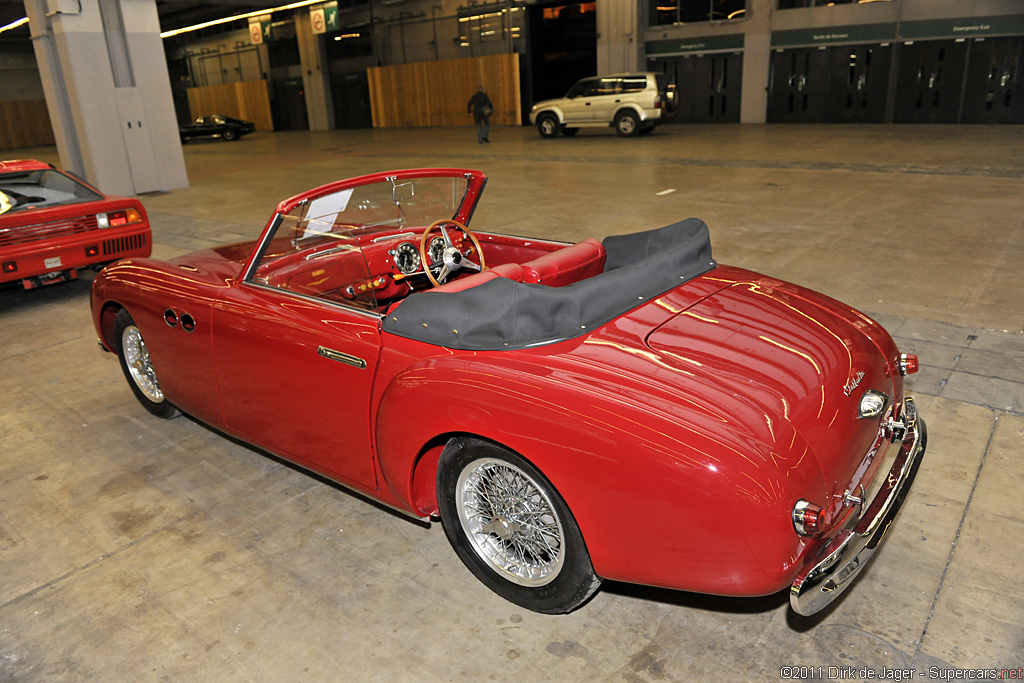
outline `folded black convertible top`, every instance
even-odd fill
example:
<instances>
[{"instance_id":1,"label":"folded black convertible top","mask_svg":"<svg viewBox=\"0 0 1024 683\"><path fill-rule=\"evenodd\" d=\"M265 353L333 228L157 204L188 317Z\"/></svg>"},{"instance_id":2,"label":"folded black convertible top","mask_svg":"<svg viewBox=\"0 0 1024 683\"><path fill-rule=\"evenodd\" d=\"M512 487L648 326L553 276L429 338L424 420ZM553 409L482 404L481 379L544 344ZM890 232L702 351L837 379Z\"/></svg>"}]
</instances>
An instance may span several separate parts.
<instances>
[{"instance_id":1,"label":"folded black convertible top","mask_svg":"<svg viewBox=\"0 0 1024 683\"><path fill-rule=\"evenodd\" d=\"M701 219L690 218L669 226L637 233L607 237L603 241L607 256L604 273L561 287L517 282L507 278L497 278L459 292L418 292L410 295L384 319L382 327L388 333L450 348L468 350L509 350L551 343L583 335L638 306L714 268L708 228Z\"/></svg>"}]
</instances>

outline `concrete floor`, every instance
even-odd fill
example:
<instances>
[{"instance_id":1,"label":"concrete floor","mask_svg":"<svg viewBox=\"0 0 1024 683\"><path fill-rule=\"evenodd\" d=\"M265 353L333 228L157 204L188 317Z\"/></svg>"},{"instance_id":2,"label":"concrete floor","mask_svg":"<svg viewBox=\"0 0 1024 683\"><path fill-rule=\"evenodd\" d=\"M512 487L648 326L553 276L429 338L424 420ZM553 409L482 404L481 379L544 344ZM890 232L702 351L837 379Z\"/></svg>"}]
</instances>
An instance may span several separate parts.
<instances>
[{"instance_id":1,"label":"concrete floor","mask_svg":"<svg viewBox=\"0 0 1024 683\"><path fill-rule=\"evenodd\" d=\"M439 525L421 526L183 418L163 422L136 404L113 356L97 352L87 310L90 277L32 292L0 292L0 681L479 681L779 681L796 666L835 680L847 671L828 667L915 669L917 680L946 669L1024 667L1024 516L1018 503L1024 484L1024 135L1022 127L778 126L667 126L646 139L623 140L607 132L584 132L574 139L541 140L533 129L496 129L488 146L477 146L472 129L260 133L235 143L199 142L185 146L191 188L146 197L159 258L256 235L280 198L350 175L411 166L467 166L487 172L491 182L471 227L572 240L655 227L695 214L709 222L716 259L793 280L849 302L884 322L905 350L920 353L923 369L909 384L930 427L930 449L914 489L882 550L839 604L813 620L795 617L782 594L754 600L720 598L607 583L590 603L566 617L539 616L504 602L473 579L451 550ZM5 151L1 155L57 161L54 148Z\"/></svg>"}]
</instances>

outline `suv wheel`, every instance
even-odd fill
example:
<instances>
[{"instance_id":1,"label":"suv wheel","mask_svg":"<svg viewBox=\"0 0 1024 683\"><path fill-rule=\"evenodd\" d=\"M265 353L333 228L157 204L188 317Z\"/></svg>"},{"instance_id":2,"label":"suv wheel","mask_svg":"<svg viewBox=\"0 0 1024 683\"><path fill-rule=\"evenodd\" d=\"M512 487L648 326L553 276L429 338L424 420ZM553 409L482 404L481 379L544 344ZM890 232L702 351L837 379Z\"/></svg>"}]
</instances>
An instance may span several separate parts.
<instances>
[{"instance_id":1,"label":"suv wheel","mask_svg":"<svg viewBox=\"0 0 1024 683\"><path fill-rule=\"evenodd\" d=\"M636 135L639 130L639 120L635 112L631 110L623 110L616 114L614 125L616 131L619 135L628 137Z\"/></svg>"},{"instance_id":2,"label":"suv wheel","mask_svg":"<svg viewBox=\"0 0 1024 683\"><path fill-rule=\"evenodd\" d=\"M537 120L538 131L542 137L549 138L557 137L561 132L561 126L556 116L550 113L540 114Z\"/></svg>"}]
</instances>

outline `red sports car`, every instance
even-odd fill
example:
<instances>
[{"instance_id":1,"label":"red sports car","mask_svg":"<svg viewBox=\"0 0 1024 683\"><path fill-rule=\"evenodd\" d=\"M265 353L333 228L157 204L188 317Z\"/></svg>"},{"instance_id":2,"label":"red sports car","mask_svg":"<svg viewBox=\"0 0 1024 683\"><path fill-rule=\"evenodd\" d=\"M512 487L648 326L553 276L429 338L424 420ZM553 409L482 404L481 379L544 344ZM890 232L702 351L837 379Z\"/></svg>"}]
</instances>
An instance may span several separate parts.
<instances>
[{"instance_id":1,"label":"red sports car","mask_svg":"<svg viewBox=\"0 0 1024 683\"><path fill-rule=\"evenodd\" d=\"M77 268L89 266L98 267L127 256L149 256L151 251L151 233L145 209L138 200L106 195L83 181L48 164L32 160L0 161L0 284L19 281L27 289L77 278Z\"/></svg>"},{"instance_id":2,"label":"red sports car","mask_svg":"<svg viewBox=\"0 0 1024 683\"><path fill-rule=\"evenodd\" d=\"M164 262L132 257L105 269L93 284L92 313L104 349L117 354L132 391L150 412L166 418L182 412L419 518L440 518L456 553L480 580L504 598L531 610L556 614L577 608L607 579L729 596L758 596L788 590L794 611L807 616L825 607L849 585L885 534L909 490L925 450L925 426L903 389L903 376L917 369L917 358L900 352L879 324L827 296L712 260L707 226L696 218L650 231L567 244L467 229L487 178L476 170L422 169L378 174L332 183L281 202L256 241L212 249Z\"/></svg>"}]
</instances>

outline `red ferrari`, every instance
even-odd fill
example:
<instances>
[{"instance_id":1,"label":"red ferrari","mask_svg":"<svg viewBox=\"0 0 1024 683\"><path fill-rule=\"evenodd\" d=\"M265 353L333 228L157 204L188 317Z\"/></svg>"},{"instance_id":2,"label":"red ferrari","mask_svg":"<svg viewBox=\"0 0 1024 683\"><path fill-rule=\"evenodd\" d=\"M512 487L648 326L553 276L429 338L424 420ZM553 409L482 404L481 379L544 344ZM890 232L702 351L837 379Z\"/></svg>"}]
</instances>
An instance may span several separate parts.
<instances>
[{"instance_id":1,"label":"red ferrari","mask_svg":"<svg viewBox=\"0 0 1024 683\"><path fill-rule=\"evenodd\" d=\"M132 257L106 268L92 284L92 314L103 348L117 354L132 391L152 414L170 418L180 411L416 517L440 519L453 548L472 573L498 594L525 608L546 613L568 612L585 602L605 579L731 596L760 596L788 590L792 608L804 616L824 608L847 588L881 541L907 495L925 451L926 428L903 389L903 376L917 370L917 357L900 353L881 325L835 300L791 284L713 261L707 226L697 218L649 231L570 244L467 229L487 178L477 170L420 169L370 175L325 185L281 202L258 239L163 261Z\"/></svg>"},{"instance_id":2,"label":"red ferrari","mask_svg":"<svg viewBox=\"0 0 1024 683\"><path fill-rule=\"evenodd\" d=\"M106 195L83 181L48 164L32 160L0 161L0 284L20 281L24 288L29 289L77 278L77 269L89 266L98 267L127 256L149 256L151 251L151 232L145 210L139 200Z\"/></svg>"}]
</instances>

